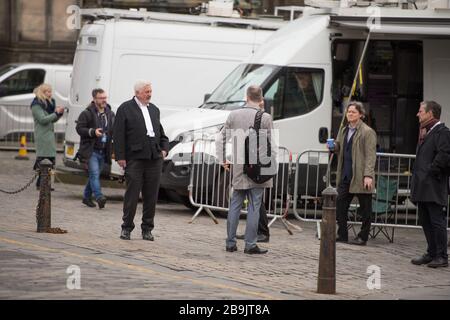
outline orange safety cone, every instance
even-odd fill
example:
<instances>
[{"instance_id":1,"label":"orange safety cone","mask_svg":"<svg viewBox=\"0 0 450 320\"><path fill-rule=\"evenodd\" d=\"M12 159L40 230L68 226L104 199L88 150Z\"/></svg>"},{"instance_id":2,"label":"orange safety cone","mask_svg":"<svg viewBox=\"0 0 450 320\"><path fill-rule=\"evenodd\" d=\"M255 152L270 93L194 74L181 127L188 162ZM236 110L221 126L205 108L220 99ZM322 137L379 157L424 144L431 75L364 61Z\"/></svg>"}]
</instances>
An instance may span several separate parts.
<instances>
[{"instance_id":1,"label":"orange safety cone","mask_svg":"<svg viewBox=\"0 0 450 320\"><path fill-rule=\"evenodd\" d=\"M20 160L29 160L29 158L27 154L26 141L26 136L24 135L22 135L20 141L20 146L18 155L15 158L15 159Z\"/></svg>"}]
</instances>

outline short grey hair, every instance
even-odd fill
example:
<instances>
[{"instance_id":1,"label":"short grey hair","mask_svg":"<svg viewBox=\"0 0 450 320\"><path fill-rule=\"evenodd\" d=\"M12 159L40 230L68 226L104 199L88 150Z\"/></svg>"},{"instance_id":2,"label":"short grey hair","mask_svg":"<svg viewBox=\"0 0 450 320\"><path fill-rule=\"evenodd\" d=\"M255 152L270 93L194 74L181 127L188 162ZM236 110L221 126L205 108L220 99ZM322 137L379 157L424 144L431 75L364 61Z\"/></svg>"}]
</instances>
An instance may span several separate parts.
<instances>
[{"instance_id":1,"label":"short grey hair","mask_svg":"<svg viewBox=\"0 0 450 320\"><path fill-rule=\"evenodd\" d=\"M442 107L441 106L440 104L435 101L431 100L432 101L425 101L421 102L421 105L424 105L425 109L426 113L427 112L431 111L435 119L440 120Z\"/></svg>"},{"instance_id":2,"label":"short grey hair","mask_svg":"<svg viewBox=\"0 0 450 320\"><path fill-rule=\"evenodd\" d=\"M259 103L260 102L263 100L263 93L261 87L256 85L252 85L248 87L247 92L247 97L253 102Z\"/></svg>"},{"instance_id":3,"label":"short grey hair","mask_svg":"<svg viewBox=\"0 0 450 320\"><path fill-rule=\"evenodd\" d=\"M134 88L135 93L138 92L139 92L144 88L148 86L151 86L151 82L150 81L140 80L135 83Z\"/></svg>"}]
</instances>

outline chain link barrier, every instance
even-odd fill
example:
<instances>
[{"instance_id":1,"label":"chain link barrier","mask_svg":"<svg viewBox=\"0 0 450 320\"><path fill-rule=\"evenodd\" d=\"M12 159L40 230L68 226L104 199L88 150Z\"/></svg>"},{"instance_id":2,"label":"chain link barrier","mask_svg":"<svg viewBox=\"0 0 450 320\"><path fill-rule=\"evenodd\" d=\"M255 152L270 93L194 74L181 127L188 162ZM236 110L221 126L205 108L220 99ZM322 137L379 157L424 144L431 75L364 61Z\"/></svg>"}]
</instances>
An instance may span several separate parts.
<instances>
[{"instance_id":1,"label":"chain link barrier","mask_svg":"<svg viewBox=\"0 0 450 320\"><path fill-rule=\"evenodd\" d=\"M1 189L0 190L1 193L9 194L10 195L14 195L24 191L31 186L32 183L36 180L40 173L39 171L36 171L34 175L26 185L17 190L13 191L9 191Z\"/></svg>"}]
</instances>

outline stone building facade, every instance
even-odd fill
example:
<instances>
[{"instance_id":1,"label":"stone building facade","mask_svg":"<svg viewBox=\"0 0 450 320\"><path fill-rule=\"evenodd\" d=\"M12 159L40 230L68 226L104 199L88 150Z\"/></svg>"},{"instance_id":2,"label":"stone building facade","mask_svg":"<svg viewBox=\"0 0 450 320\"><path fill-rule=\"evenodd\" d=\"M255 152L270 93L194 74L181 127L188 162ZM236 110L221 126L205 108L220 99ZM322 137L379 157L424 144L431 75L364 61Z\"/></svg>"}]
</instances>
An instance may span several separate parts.
<instances>
[{"instance_id":1,"label":"stone building facade","mask_svg":"<svg viewBox=\"0 0 450 320\"><path fill-rule=\"evenodd\" d=\"M129 8L147 8L147 10L183 13L196 12L193 8L201 6L202 0L0 0L0 65L13 62L37 62L71 64L73 60L78 32L67 28L66 23L71 13L66 12L69 5L75 5L86 8L98 7ZM250 6L256 14L272 14L274 6L287 5L302 5L304 0L236 0L241 6Z\"/></svg>"}]
</instances>

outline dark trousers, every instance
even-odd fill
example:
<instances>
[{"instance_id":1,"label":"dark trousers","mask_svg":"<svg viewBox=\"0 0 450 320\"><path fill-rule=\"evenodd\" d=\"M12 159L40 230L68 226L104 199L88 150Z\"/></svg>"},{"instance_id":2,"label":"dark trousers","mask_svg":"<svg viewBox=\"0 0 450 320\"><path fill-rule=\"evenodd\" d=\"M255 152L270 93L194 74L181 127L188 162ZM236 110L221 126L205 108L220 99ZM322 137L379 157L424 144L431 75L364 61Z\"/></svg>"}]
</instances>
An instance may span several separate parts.
<instances>
[{"instance_id":1,"label":"dark trousers","mask_svg":"<svg viewBox=\"0 0 450 320\"><path fill-rule=\"evenodd\" d=\"M372 202L372 194L354 194L349 192L350 182L342 181L339 185L337 190L338 194L337 198L336 211L338 226L338 236L342 239L348 239L348 230L347 226L348 214L348 210L351 202L355 195L358 199L359 203L359 208L357 212L361 215L362 219L362 224L361 229L358 235L363 241L367 241L369 236L370 228L371 224Z\"/></svg>"},{"instance_id":2,"label":"dark trousers","mask_svg":"<svg viewBox=\"0 0 450 320\"><path fill-rule=\"evenodd\" d=\"M123 221L122 228L131 232L135 226L133 221L134 219L139 198L139 195L142 191L143 207L143 214L141 227L142 231L151 231L154 227L155 208L158 197L158 193L163 160L161 159L154 160L133 160L127 161L125 172L125 177L127 186L124 198L123 213Z\"/></svg>"},{"instance_id":3,"label":"dark trousers","mask_svg":"<svg viewBox=\"0 0 450 320\"><path fill-rule=\"evenodd\" d=\"M270 234L268 224L268 220L267 213L264 202L262 202L260 208L259 220L258 225L258 229L257 234L260 235L264 235L268 237L270 236Z\"/></svg>"},{"instance_id":4,"label":"dark trousers","mask_svg":"<svg viewBox=\"0 0 450 320\"><path fill-rule=\"evenodd\" d=\"M430 202L418 202L419 223L422 225L428 246L427 251L430 256L434 258L437 257L441 257L448 260L447 247L447 228L446 207Z\"/></svg>"}]
</instances>

